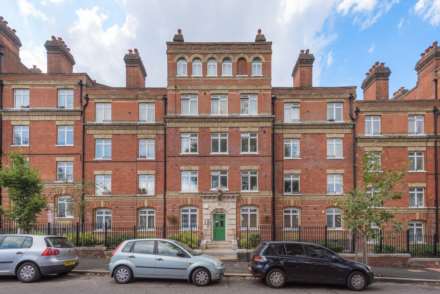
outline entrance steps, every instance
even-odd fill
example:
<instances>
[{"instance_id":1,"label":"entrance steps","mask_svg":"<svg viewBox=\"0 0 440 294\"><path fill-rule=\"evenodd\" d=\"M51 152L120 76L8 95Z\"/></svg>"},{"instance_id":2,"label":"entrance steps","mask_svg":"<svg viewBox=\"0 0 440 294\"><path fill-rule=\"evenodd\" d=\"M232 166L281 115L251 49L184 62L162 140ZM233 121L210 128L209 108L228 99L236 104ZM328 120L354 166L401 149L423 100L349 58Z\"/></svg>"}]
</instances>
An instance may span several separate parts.
<instances>
[{"instance_id":1,"label":"entrance steps","mask_svg":"<svg viewBox=\"0 0 440 294\"><path fill-rule=\"evenodd\" d=\"M222 260L238 260L237 253L236 243L234 243L230 241L205 241L204 244L202 252L205 254L213 256L218 258Z\"/></svg>"}]
</instances>

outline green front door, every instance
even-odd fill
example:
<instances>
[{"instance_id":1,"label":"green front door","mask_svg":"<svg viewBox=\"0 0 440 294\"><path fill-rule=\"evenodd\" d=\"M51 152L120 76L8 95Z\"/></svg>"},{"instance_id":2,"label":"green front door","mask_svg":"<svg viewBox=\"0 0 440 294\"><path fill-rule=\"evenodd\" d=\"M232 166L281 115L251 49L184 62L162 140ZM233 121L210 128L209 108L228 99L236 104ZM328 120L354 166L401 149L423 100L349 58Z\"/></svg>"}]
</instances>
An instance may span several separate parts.
<instances>
[{"instance_id":1,"label":"green front door","mask_svg":"<svg viewBox=\"0 0 440 294\"><path fill-rule=\"evenodd\" d=\"M225 240L225 214L223 213L217 213L213 215L213 240L216 241L221 241Z\"/></svg>"}]
</instances>

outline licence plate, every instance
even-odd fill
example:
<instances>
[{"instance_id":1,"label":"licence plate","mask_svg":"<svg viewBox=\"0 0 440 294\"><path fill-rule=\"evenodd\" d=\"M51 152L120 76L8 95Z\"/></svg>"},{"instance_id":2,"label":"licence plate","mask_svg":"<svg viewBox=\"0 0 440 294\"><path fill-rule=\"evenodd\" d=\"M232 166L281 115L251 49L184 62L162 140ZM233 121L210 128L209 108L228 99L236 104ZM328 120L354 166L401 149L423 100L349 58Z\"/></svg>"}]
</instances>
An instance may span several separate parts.
<instances>
[{"instance_id":1,"label":"licence plate","mask_svg":"<svg viewBox=\"0 0 440 294\"><path fill-rule=\"evenodd\" d=\"M64 262L64 266L67 267L72 266L76 264L76 260L65 260Z\"/></svg>"}]
</instances>

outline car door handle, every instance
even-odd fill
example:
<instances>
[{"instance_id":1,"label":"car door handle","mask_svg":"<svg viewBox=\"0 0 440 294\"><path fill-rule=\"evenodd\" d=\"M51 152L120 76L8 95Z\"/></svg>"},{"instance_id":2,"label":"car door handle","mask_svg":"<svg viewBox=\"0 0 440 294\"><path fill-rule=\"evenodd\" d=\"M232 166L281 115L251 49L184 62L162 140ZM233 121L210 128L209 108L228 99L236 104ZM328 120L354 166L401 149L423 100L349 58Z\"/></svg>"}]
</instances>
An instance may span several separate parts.
<instances>
[{"instance_id":1,"label":"car door handle","mask_svg":"<svg viewBox=\"0 0 440 294\"><path fill-rule=\"evenodd\" d=\"M161 258L156 258L157 261L163 261L163 259Z\"/></svg>"},{"instance_id":2,"label":"car door handle","mask_svg":"<svg viewBox=\"0 0 440 294\"><path fill-rule=\"evenodd\" d=\"M23 252L16 252L16 255L23 255Z\"/></svg>"},{"instance_id":3,"label":"car door handle","mask_svg":"<svg viewBox=\"0 0 440 294\"><path fill-rule=\"evenodd\" d=\"M132 255L128 257L134 259L136 257Z\"/></svg>"}]
</instances>

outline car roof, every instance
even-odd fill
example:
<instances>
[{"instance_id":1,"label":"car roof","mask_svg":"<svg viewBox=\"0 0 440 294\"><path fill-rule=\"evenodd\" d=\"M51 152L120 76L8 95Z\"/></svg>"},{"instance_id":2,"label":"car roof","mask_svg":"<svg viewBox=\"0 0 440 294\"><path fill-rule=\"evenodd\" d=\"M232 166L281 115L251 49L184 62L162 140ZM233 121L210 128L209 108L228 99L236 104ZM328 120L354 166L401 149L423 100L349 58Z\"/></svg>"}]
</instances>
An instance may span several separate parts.
<instances>
[{"instance_id":1,"label":"car roof","mask_svg":"<svg viewBox=\"0 0 440 294\"><path fill-rule=\"evenodd\" d=\"M264 244L296 244L307 245L311 245L315 246L324 247L322 245L310 242L302 241L263 241Z\"/></svg>"},{"instance_id":2,"label":"car roof","mask_svg":"<svg viewBox=\"0 0 440 294\"><path fill-rule=\"evenodd\" d=\"M161 241L176 242L176 240L160 238L140 238L138 239L131 239L125 240L125 242L138 241Z\"/></svg>"},{"instance_id":3,"label":"car roof","mask_svg":"<svg viewBox=\"0 0 440 294\"><path fill-rule=\"evenodd\" d=\"M55 237L62 238L66 238L62 236L52 235L41 235L25 234L12 234L6 233L4 234L0 234L0 236L18 236L27 237L40 238Z\"/></svg>"}]
</instances>

